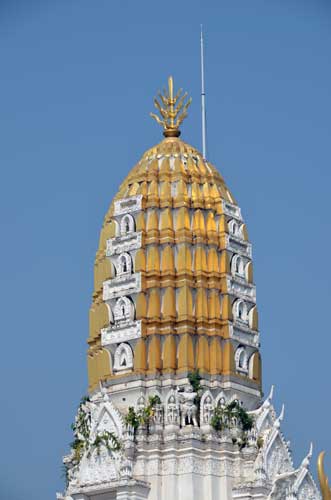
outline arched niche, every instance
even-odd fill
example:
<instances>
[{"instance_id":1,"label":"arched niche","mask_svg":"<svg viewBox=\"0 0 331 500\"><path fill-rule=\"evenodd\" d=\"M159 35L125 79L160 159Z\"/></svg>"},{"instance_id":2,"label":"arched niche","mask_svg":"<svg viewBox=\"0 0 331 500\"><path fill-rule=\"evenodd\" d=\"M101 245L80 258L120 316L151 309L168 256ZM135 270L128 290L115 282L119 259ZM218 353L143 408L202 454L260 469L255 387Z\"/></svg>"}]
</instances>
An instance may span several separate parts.
<instances>
[{"instance_id":1,"label":"arched niche","mask_svg":"<svg viewBox=\"0 0 331 500\"><path fill-rule=\"evenodd\" d=\"M229 233L236 237L242 237L242 224L234 219L231 219L228 223Z\"/></svg>"},{"instance_id":2,"label":"arched niche","mask_svg":"<svg viewBox=\"0 0 331 500\"><path fill-rule=\"evenodd\" d=\"M132 261L131 256L127 253L123 253L118 257L117 262L117 267L116 265L117 275L130 274L132 271Z\"/></svg>"},{"instance_id":3,"label":"arched niche","mask_svg":"<svg viewBox=\"0 0 331 500\"><path fill-rule=\"evenodd\" d=\"M131 321L134 319L134 305L132 301L127 297L121 297L117 299L117 300L113 310L113 314L114 322L117 323Z\"/></svg>"},{"instance_id":4,"label":"arched niche","mask_svg":"<svg viewBox=\"0 0 331 500\"><path fill-rule=\"evenodd\" d=\"M236 351L235 354L235 360L236 370L241 373L248 374L248 357L246 349L244 346L239 346Z\"/></svg>"},{"instance_id":5,"label":"arched niche","mask_svg":"<svg viewBox=\"0 0 331 500\"><path fill-rule=\"evenodd\" d=\"M232 275L236 276L245 277L245 266L244 259L239 255L235 254L232 259L231 262L231 271Z\"/></svg>"},{"instance_id":6,"label":"arched niche","mask_svg":"<svg viewBox=\"0 0 331 500\"><path fill-rule=\"evenodd\" d=\"M120 234L123 235L129 234L135 231L135 223L134 219L131 214L127 214L123 216L120 222Z\"/></svg>"},{"instance_id":7,"label":"arched niche","mask_svg":"<svg viewBox=\"0 0 331 500\"><path fill-rule=\"evenodd\" d=\"M239 299L234 302L233 307L233 315L235 319L245 323L249 322L248 321L248 310L246 302L241 299Z\"/></svg>"},{"instance_id":8,"label":"arched niche","mask_svg":"<svg viewBox=\"0 0 331 500\"><path fill-rule=\"evenodd\" d=\"M114 372L129 371L133 370L133 353L130 345L125 343L121 343L116 349L114 356L114 363L113 370Z\"/></svg>"}]
</instances>

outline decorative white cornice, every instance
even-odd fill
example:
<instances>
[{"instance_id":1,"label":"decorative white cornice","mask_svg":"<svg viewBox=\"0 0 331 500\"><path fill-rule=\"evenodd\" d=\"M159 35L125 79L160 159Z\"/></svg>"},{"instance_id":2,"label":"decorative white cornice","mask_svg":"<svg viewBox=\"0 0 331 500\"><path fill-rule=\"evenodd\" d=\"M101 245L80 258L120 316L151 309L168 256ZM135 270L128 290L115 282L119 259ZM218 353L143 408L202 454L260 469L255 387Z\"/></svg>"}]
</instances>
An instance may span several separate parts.
<instances>
[{"instance_id":1,"label":"decorative white cornice","mask_svg":"<svg viewBox=\"0 0 331 500\"><path fill-rule=\"evenodd\" d=\"M124 342L131 340L137 339L141 337L141 320L137 320L129 323L118 326L114 325L108 327L101 330L101 345L105 347L109 345Z\"/></svg>"},{"instance_id":2,"label":"decorative white cornice","mask_svg":"<svg viewBox=\"0 0 331 500\"><path fill-rule=\"evenodd\" d=\"M115 201L114 208L114 215L117 216L135 212L141 210L142 206L142 195L138 195L134 196L125 198Z\"/></svg>"},{"instance_id":3,"label":"decorative white cornice","mask_svg":"<svg viewBox=\"0 0 331 500\"><path fill-rule=\"evenodd\" d=\"M137 249L141 248L142 242L142 232L134 232L132 233L128 233L124 235L119 236L107 240L106 255L107 257L111 257L111 256L120 254L124 252L130 252Z\"/></svg>"},{"instance_id":4,"label":"decorative white cornice","mask_svg":"<svg viewBox=\"0 0 331 500\"><path fill-rule=\"evenodd\" d=\"M103 300L106 301L125 295L130 295L141 291L141 273L135 273L133 274L128 274L117 276L115 278L108 280L103 283Z\"/></svg>"}]
</instances>

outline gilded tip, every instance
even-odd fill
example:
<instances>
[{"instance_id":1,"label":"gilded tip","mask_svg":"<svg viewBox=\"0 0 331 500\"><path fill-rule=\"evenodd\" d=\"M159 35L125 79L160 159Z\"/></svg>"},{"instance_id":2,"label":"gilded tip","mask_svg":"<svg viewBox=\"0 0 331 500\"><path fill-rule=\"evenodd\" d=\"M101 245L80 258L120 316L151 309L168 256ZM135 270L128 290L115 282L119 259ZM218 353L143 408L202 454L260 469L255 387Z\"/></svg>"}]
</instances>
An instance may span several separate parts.
<instances>
[{"instance_id":1,"label":"gilded tip","mask_svg":"<svg viewBox=\"0 0 331 500\"><path fill-rule=\"evenodd\" d=\"M173 76L168 76L168 90L164 90L163 93L159 92L158 97L154 99L154 105L159 114L150 113L150 115L157 123L163 127L163 135L166 137L179 137L181 132L180 132L179 127L183 121L187 116L187 110L191 103L191 98L187 99L187 93L182 94L182 88L174 95Z\"/></svg>"},{"instance_id":2,"label":"gilded tip","mask_svg":"<svg viewBox=\"0 0 331 500\"><path fill-rule=\"evenodd\" d=\"M323 500L331 500L331 490L329 485L328 478L325 473L324 467L324 463L325 451L324 451L319 454L317 465L318 473L318 477L322 494L322 496Z\"/></svg>"}]
</instances>

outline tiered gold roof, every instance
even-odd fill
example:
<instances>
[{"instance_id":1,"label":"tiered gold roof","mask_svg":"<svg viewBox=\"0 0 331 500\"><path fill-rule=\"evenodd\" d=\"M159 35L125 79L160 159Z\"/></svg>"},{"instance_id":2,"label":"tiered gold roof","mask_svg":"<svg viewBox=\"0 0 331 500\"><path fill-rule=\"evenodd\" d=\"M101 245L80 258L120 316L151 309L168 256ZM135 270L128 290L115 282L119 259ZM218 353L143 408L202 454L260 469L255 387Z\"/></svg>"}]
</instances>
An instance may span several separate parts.
<instances>
[{"instance_id":1,"label":"tiered gold roof","mask_svg":"<svg viewBox=\"0 0 331 500\"><path fill-rule=\"evenodd\" d=\"M235 205L235 201L216 168L206 161L198 151L173 134L146 152L121 185L104 219L95 264L95 286L90 314L89 361L89 381L91 390L102 380L113 378L108 352L101 348L100 330L110 324L108 310L102 298L103 281L114 277L114 271L105 253L107 239L115 237L114 204L116 200L142 194L142 210L135 215L135 230L142 233L142 246L134 255L134 272L141 273L142 287L135 299L136 319L142 322L142 336L135 345L134 358L134 372L141 375L150 374L183 373L197 368L210 376L234 374L234 349L230 337L232 319L232 301L227 289L231 255L227 249L229 228L228 217L224 212L224 202ZM255 383L260 384L260 359L257 351L253 377ZM250 262L246 274L248 282L252 283L252 266ZM255 308L253 327L257 331L257 314ZM241 227L243 237L247 240L246 226Z\"/></svg>"}]
</instances>

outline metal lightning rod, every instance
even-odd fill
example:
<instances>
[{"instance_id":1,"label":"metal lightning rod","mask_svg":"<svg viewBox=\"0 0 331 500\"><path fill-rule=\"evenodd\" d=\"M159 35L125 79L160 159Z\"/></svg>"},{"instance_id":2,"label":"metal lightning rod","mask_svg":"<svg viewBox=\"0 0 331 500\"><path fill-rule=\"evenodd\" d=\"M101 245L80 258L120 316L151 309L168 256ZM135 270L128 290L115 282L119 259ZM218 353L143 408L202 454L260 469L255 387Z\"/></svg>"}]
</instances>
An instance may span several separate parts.
<instances>
[{"instance_id":1,"label":"metal lightning rod","mask_svg":"<svg viewBox=\"0 0 331 500\"><path fill-rule=\"evenodd\" d=\"M205 92L204 69L204 49L203 30L201 25L200 47L201 51L201 106L202 128L202 148L203 158L206 159L206 115L205 96Z\"/></svg>"}]
</instances>

